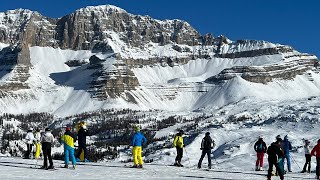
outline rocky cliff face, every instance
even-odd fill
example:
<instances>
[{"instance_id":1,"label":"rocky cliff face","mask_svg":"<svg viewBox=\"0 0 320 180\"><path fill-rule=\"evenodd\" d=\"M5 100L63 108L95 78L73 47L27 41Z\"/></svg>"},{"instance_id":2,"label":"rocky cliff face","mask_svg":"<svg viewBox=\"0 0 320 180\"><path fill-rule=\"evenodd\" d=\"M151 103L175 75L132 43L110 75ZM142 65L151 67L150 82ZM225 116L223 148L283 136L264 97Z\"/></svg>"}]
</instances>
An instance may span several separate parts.
<instances>
[{"instance_id":1,"label":"rocky cliff face","mask_svg":"<svg viewBox=\"0 0 320 180\"><path fill-rule=\"evenodd\" d=\"M292 61L284 54L291 54L295 56L294 61L277 65L273 64L260 67L252 67L248 66L227 68L217 75L208 79L207 82L213 82L230 79L235 76L240 76L249 81L261 83L266 83L275 78L282 78L289 79L310 69L316 58L301 58L301 54L290 47L263 41L247 40L239 40L234 42L223 36L215 37L211 34L202 35L186 22L179 20L168 20L160 21L147 16L133 15L120 8L110 5L82 8L69 15L57 19L45 17L37 12L22 9L12 10L0 14L0 42L10 45L0 51L0 64L3 70L15 73L1 85L1 89L10 91L27 88L26 81L30 75L28 70L31 66L29 46L47 46L56 48L78 50L89 50L93 53L113 54L114 64L106 64L106 59L101 59L96 56L90 58L90 68L95 70L90 83L90 90L92 96L102 100L122 96L124 92L133 90L140 84L132 69L147 66L151 67L159 65L173 67L185 64L198 59L212 60L216 58L227 60L246 58L255 58L263 56L282 55L284 61ZM81 62L71 59L65 63L71 67L84 65L85 61ZM111 70L105 66L112 66Z\"/></svg>"}]
</instances>

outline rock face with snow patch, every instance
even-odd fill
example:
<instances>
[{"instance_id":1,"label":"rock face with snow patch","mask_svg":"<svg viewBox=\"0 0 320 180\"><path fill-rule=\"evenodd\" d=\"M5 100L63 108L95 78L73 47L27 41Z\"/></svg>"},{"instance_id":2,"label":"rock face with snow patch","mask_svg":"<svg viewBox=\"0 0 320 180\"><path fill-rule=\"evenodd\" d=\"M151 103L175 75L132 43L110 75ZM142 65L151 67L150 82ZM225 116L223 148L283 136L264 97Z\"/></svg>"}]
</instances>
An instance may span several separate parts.
<instances>
[{"instance_id":1,"label":"rock face with snow patch","mask_svg":"<svg viewBox=\"0 0 320 180\"><path fill-rule=\"evenodd\" d=\"M0 86L1 91L9 92L28 88L28 78L32 76L30 72L34 67L36 69L34 73L44 79L48 77L48 74L43 75L40 63L59 66L53 72L62 76L64 71L69 71L68 76L63 78L55 76L58 80L50 79L38 88L46 88L47 83L55 80L55 85L74 85L74 91L83 90L90 93L91 97L102 101L117 98L147 107L156 104L156 108L171 104L168 109L176 108L179 103L183 108L192 109L192 107L183 107L188 103L183 103L188 95L189 104L196 103L197 99L210 92L213 82L223 82L237 76L252 82L267 84L275 79L293 79L298 75L304 74L310 70L316 71L317 57L297 52L291 47L264 41L248 40L231 41L226 36L219 36L215 37L211 34L202 35L186 22L179 20L157 20L147 16L133 15L120 8L110 5L85 7L61 18L47 18L36 12L22 9L12 10L0 14L0 42L8 45L0 50L0 67L2 71ZM52 62L45 62L47 57L43 56L38 60L38 53L31 62L29 49L33 46L59 48L65 51L85 52L89 54L86 58L67 56L58 53L56 59L51 59ZM85 71L89 77L83 82L73 82L74 78L80 81L81 75ZM36 67L32 62L38 63L40 67ZM50 87L44 91L51 92ZM39 50L39 54L46 53ZM73 78L76 74L80 77Z\"/></svg>"}]
</instances>

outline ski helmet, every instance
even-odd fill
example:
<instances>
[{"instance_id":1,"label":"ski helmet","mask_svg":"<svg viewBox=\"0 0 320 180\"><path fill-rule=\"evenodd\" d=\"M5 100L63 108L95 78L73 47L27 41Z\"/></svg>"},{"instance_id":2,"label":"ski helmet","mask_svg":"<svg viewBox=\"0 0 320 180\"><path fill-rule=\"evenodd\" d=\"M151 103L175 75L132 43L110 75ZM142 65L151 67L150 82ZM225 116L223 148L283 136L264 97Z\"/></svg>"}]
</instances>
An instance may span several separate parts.
<instances>
[{"instance_id":1,"label":"ski helmet","mask_svg":"<svg viewBox=\"0 0 320 180\"><path fill-rule=\"evenodd\" d=\"M276 139L281 139L281 137L282 136L278 135L277 134Z\"/></svg>"},{"instance_id":2,"label":"ski helmet","mask_svg":"<svg viewBox=\"0 0 320 180\"><path fill-rule=\"evenodd\" d=\"M180 134L184 134L184 132L181 128L179 131Z\"/></svg>"},{"instance_id":3,"label":"ski helmet","mask_svg":"<svg viewBox=\"0 0 320 180\"><path fill-rule=\"evenodd\" d=\"M45 128L46 133L47 132L51 131L50 128Z\"/></svg>"},{"instance_id":4,"label":"ski helmet","mask_svg":"<svg viewBox=\"0 0 320 180\"><path fill-rule=\"evenodd\" d=\"M208 136L210 135L210 132L206 132L205 135Z\"/></svg>"}]
</instances>

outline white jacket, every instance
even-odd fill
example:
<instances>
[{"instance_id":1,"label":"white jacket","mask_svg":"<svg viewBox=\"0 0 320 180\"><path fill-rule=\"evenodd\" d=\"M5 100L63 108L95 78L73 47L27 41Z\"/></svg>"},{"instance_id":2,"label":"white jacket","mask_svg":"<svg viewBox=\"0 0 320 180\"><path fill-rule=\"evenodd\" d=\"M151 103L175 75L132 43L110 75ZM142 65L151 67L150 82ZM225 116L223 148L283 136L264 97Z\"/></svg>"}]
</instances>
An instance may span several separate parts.
<instances>
[{"instance_id":1,"label":"white jacket","mask_svg":"<svg viewBox=\"0 0 320 180\"><path fill-rule=\"evenodd\" d=\"M42 144L44 142L53 143L54 142L54 138L51 132L46 132L42 135L41 140Z\"/></svg>"},{"instance_id":2,"label":"white jacket","mask_svg":"<svg viewBox=\"0 0 320 180\"><path fill-rule=\"evenodd\" d=\"M29 144L33 144L34 139L35 140L34 136L32 132L28 132L26 136L25 137L26 143Z\"/></svg>"},{"instance_id":3,"label":"white jacket","mask_svg":"<svg viewBox=\"0 0 320 180\"><path fill-rule=\"evenodd\" d=\"M35 141L38 143L39 143L41 139L41 135L40 132L36 132L34 136L35 137Z\"/></svg>"},{"instance_id":4,"label":"white jacket","mask_svg":"<svg viewBox=\"0 0 320 180\"><path fill-rule=\"evenodd\" d=\"M304 145L304 148L305 154L310 154L310 145Z\"/></svg>"}]
</instances>

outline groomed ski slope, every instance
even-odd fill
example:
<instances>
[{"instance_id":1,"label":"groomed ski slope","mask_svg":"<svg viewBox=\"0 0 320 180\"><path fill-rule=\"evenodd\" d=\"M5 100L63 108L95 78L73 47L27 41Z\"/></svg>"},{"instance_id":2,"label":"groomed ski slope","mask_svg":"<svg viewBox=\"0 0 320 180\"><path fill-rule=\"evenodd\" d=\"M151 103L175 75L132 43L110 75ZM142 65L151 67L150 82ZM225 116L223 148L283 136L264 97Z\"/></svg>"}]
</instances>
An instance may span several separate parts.
<instances>
[{"instance_id":1,"label":"groomed ski slope","mask_svg":"<svg viewBox=\"0 0 320 180\"><path fill-rule=\"evenodd\" d=\"M315 176L315 158L312 156L311 174L305 173L299 173L302 169L304 163L303 138L310 139L312 149L319 137L318 132L320 124L316 123L312 124L307 122L276 122L272 123L266 122L259 123L254 126L248 125L251 123L247 121L247 125L229 124L222 124L222 127L208 129L216 144L212 154L212 170L207 171L207 156L203 161L201 170L196 168L201 152L199 148L200 144L205 132L194 139L191 143L186 146L182 162L185 167L181 168L172 166L176 154L174 148L164 149L158 151L146 157L148 159L153 159L153 163L146 163L144 169L136 169L125 167L125 165L129 166L133 163L120 163L121 160L127 160L128 156L120 152L120 158L115 161L109 162L89 163L79 164L75 170L59 168L55 171L48 171L37 169L31 169L30 166L34 166L37 160L27 160L19 158L5 157L0 157L0 175L1 179L140 179L204 179L239 180L245 179L260 180L265 180L267 171L254 172L256 156L253 146L260 134L263 137L268 146L274 141L276 135L288 135L293 147L291 154L292 160L292 172L286 175L284 179L313 179ZM63 166L63 161L54 161L55 168ZM264 170L268 169L267 155L265 155ZM273 179L279 179L279 177L273 177ZM38 164L42 164L41 160Z\"/></svg>"},{"instance_id":2,"label":"groomed ski slope","mask_svg":"<svg viewBox=\"0 0 320 180\"><path fill-rule=\"evenodd\" d=\"M266 171L246 171L227 169L220 168L216 166L210 170L191 168L186 167L182 168L172 166L168 166L160 164L147 164L144 169L137 169L126 167L124 163L88 163L77 166L76 170L57 168L57 170L51 171L33 168L29 168L35 165L35 160L27 160L15 158L0 158L0 173L1 179L61 179L59 180L66 179L70 180L75 179L84 179L88 180L95 179L124 179L151 180L156 179L163 180L167 179L188 180L204 179L227 180L266 180ZM313 179L314 174L308 174L293 173L285 175L285 179ZM62 161L55 161L54 163L56 167L64 166ZM279 177L273 177L273 179L279 179Z\"/></svg>"}]
</instances>

